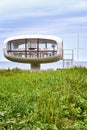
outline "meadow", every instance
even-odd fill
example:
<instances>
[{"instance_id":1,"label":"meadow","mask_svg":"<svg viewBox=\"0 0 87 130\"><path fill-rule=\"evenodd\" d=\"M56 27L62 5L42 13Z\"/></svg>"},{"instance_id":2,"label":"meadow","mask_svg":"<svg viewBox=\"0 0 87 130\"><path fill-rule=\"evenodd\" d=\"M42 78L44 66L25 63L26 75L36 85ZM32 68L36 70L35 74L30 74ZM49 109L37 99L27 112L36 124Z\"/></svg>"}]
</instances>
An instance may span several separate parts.
<instances>
[{"instance_id":1,"label":"meadow","mask_svg":"<svg viewBox=\"0 0 87 130\"><path fill-rule=\"evenodd\" d=\"M77 67L73 67L75 68L52 71L47 71L33 72L21 70L17 68L10 70L11 69L5 70L0 70L0 130L87 130L87 68Z\"/></svg>"}]
</instances>

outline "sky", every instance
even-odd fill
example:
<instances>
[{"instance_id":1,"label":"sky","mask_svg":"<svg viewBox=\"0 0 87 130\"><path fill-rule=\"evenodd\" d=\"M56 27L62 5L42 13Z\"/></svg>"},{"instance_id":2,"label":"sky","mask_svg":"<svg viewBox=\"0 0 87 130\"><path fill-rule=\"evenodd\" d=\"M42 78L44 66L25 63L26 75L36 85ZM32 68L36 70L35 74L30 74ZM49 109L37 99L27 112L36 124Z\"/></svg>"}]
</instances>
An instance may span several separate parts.
<instances>
[{"instance_id":1,"label":"sky","mask_svg":"<svg viewBox=\"0 0 87 130\"><path fill-rule=\"evenodd\" d=\"M51 1L45 0L1 0L0 3L0 61L7 61L7 60L3 55L3 41L7 38L11 36L20 35L24 35L29 34L27 35L35 34L39 34L52 35L60 37L62 40L63 38L63 45L64 49L73 49L74 53L74 61L87 61L87 0L49 0ZM79 44L79 50L77 49L78 47Z\"/></svg>"}]
</instances>

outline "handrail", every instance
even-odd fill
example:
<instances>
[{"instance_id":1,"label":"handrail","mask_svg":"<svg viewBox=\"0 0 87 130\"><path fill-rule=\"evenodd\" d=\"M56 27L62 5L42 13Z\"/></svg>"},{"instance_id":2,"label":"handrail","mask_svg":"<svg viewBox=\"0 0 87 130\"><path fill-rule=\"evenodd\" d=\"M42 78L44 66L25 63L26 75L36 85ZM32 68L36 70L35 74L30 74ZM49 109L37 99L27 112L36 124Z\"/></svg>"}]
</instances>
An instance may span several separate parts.
<instances>
[{"instance_id":1,"label":"handrail","mask_svg":"<svg viewBox=\"0 0 87 130\"><path fill-rule=\"evenodd\" d=\"M57 50L7 50L7 52L38 52L36 51L41 52L57 52Z\"/></svg>"}]
</instances>

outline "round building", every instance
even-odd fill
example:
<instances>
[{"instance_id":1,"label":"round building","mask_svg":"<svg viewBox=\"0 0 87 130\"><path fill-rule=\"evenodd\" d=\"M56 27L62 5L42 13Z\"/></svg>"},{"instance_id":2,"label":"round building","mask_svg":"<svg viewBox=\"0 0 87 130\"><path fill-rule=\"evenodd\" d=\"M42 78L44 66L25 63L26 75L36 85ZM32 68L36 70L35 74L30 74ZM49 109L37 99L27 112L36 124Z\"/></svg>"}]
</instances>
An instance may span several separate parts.
<instances>
[{"instance_id":1,"label":"round building","mask_svg":"<svg viewBox=\"0 0 87 130\"><path fill-rule=\"evenodd\" d=\"M17 62L26 63L30 63L31 65L31 69L34 70L39 70L40 68L40 64L45 63L49 63L58 61L63 59L63 42L61 38L55 36L43 35L22 35L18 36L15 36L7 38L4 42L3 48L4 56L9 60Z\"/></svg>"}]
</instances>

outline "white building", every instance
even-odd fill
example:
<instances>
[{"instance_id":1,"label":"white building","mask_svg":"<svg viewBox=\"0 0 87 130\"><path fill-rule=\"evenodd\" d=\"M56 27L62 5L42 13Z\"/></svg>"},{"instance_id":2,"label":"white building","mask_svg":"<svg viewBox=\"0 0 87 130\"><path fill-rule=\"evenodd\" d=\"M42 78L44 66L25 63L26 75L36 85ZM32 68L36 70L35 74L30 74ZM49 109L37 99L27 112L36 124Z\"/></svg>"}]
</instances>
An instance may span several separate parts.
<instances>
[{"instance_id":1,"label":"white building","mask_svg":"<svg viewBox=\"0 0 87 130\"><path fill-rule=\"evenodd\" d=\"M10 37L4 41L3 52L4 50L4 56L8 59L12 61L24 63L30 63L31 65L31 69L34 70L39 70L40 68L40 64L43 63L49 63L61 60L63 60L63 43L62 39L58 38L60 37L45 35L23 35L19 36L16 36Z\"/></svg>"}]
</instances>

